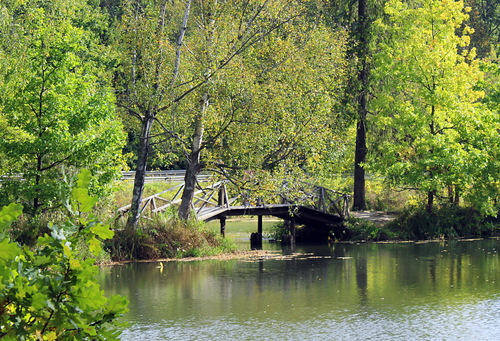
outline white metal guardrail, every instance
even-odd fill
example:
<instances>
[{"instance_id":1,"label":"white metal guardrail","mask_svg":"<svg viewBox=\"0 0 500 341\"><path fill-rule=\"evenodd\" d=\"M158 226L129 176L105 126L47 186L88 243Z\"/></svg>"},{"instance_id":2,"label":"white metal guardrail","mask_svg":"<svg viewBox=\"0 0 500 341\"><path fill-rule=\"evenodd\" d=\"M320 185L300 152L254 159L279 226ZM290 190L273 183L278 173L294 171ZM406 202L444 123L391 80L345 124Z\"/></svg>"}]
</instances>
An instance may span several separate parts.
<instances>
[{"instance_id":1,"label":"white metal guardrail","mask_svg":"<svg viewBox=\"0 0 500 341\"><path fill-rule=\"evenodd\" d=\"M160 182L164 181L173 182L184 182L185 170L164 170L160 171L146 171L145 182ZM133 181L135 177L135 171L123 171L122 174L122 181ZM197 177L198 181L201 182L209 181L212 175L208 172L201 172Z\"/></svg>"},{"instance_id":2,"label":"white metal guardrail","mask_svg":"<svg viewBox=\"0 0 500 341\"><path fill-rule=\"evenodd\" d=\"M184 182L185 170L164 170L160 171L146 171L145 182L160 182L164 181L171 182ZM121 181L133 181L135 177L135 171L122 171ZM8 176L0 176L0 183L4 180L10 180L25 181L21 174L13 174ZM212 175L210 172L202 172L197 176L198 182L205 182L210 180Z\"/></svg>"}]
</instances>

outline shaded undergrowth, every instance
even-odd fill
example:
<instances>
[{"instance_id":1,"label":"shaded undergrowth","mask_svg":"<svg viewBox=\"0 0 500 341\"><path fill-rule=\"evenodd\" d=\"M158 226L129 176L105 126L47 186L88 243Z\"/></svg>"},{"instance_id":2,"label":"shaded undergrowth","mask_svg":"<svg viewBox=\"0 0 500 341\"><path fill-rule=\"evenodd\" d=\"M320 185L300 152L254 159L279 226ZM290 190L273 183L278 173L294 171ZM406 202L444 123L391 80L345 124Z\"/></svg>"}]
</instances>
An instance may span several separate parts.
<instances>
[{"instance_id":1,"label":"shaded undergrowth","mask_svg":"<svg viewBox=\"0 0 500 341\"><path fill-rule=\"evenodd\" d=\"M499 230L499 222L495 219L485 218L477 211L471 208L456 206L458 205L445 205L430 211L424 208L415 208L404 210L397 219L388 223L385 227L391 231L400 239L409 240L448 239L476 237L487 237L497 234Z\"/></svg>"},{"instance_id":2,"label":"shaded undergrowth","mask_svg":"<svg viewBox=\"0 0 500 341\"><path fill-rule=\"evenodd\" d=\"M370 241L407 240L453 239L477 237L488 237L500 234L500 219L490 217L484 218L478 211L471 208L454 205L444 205L429 211L423 207L414 207L403 210L396 219L389 222L384 225L377 225L370 221L353 217L347 218L345 222L346 234L339 240L359 241L363 240Z\"/></svg>"},{"instance_id":3,"label":"shaded undergrowth","mask_svg":"<svg viewBox=\"0 0 500 341\"><path fill-rule=\"evenodd\" d=\"M343 240L356 241L380 241L395 240L400 239L397 233L393 231L386 226L379 226L370 221L363 219L352 217L348 217L345 222L345 231Z\"/></svg>"}]
</instances>

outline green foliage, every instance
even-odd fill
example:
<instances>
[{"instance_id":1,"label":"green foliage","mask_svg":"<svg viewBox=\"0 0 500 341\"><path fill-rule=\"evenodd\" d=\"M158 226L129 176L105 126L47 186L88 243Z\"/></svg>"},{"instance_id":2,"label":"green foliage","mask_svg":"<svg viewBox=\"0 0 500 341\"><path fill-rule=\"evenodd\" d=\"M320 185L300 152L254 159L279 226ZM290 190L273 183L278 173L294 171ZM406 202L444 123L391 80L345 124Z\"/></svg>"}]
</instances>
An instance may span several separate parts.
<instances>
[{"instance_id":1,"label":"green foliage","mask_svg":"<svg viewBox=\"0 0 500 341\"><path fill-rule=\"evenodd\" d=\"M469 197L474 206L486 213L491 213L492 197L486 193L482 197L473 191L478 185L498 182L498 172L489 160L497 160L499 117L480 102L484 94L478 86L482 82L484 75L475 56L475 51L469 47L471 29L463 25L468 16L462 1L423 0L409 3L398 0L389 0L386 6L386 18L376 22L377 44L378 51L374 57L375 68L373 72L378 94L372 103L372 111L378 113L375 117L375 127L380 133L374 144L377 157L372 169L381 172L390 183L408 188L414 188L428 194L430 205L434 197L446 197L446 201L457 201L459 197Z\"/></svg>"},{"instance_id":2,"label":"green foliage","mask_svg":"<svg viewBox=\"0 0 500 341\"><path fill-rule=\"evenodd\" d=\"M343 29L332 29L320 24L316 17L319 11L311 14L318 1L275 1L267 3L252 0L241 2L193 2L189 18L189 28L184 39L178 77L172 80L178 31L184 9L183 2L165 3L165 27L158 27L158 19L162 14L157 2L147 1L141 2L141 10L129 5L124 7L126 14L117 28L118 47L123 53L123 62L120 67L121 80L129 82L123 101L128 113L156 114L161 125L153 125L152 153L148 165L167 166L175 159L183 168L188 164L183 157L191 152L196 123L202 126L202 166L209 169L217 168L233 177L243 178L245 171L272 173L272 177L285 176L281 170L304 172L329 172L344 155L346 139L341 138L346 123L333 108L339 104L338 97L346 76L345 54L347 34ZM140 129L127 121L127 128L131 135L138 136ZM210 103L202 114L200 101L206 93ZM137 80L126 79L130 75L137 75ZM133 57L133 51L139 51L137 59ZM160 135L164 143L155 143ZM180 83L172 88L172 81ZM156 82L163 86L151 86Z\"/></svg>"},{"instance_id":3,"label":"green foliage","mask_svg":"<svg viewBox=\"0 0 500 341\"><path fill-rule=\"evenodd\" d=\"M35 216L23 215L13 223L10 229L10 235L12 240L26 246L33 247L39 237L45 234L50 234L49 223L59 223L65 220L61 214L46 213L44 214L39 214Z\"/></svg>"},{"instance_id":4,"label":"green foliage","mask_svg":"<svg viewBox=\"0 0 500 341\"><path fill-rule=\"evenodd\" d=\"M399 217L386 226L403 239L422 240L440 238L454 238L476 236L486 236L491 234L494 229L494 225L485 223L480 212L470 208L464 208L454 205L446 205L430 212L422 207L409 209L403 212Z\"/></svg>"},{"instance_id":5,"label":"green foliage","mask_svg":"<svg viewBox=\"0 0 500 341\"><path fill-rule=\"evenodd\" d=\"M19 201L24 204L25 213L36 214L56 208L59 204L59 193L64 185L61 179L72 176L85 166L97 175L92 181L92 192L102 194L106 191L106 184L110 182L120 168L121 146L123 139L121 125L114 112L114 96L106 81L106 69L104 48L99 45L94 29L99 23L99 6L93 6L82 0L49 2L30 0L9 2L0 4L3 22L8 22L8 29L0 30L0 113L0 153L3 159L0 165L0 175L7 175L1 185L1 198L2 202Z\"/></svg>"},{"instance_id":6,"label":"green foliage","mask_svg":"<svg viewBox=\"0 0 500 341\"><path fill-rule=\"evenodd\" d=\"M267 233L267 237L273 240L277 241L281 241L283 235L287 233L288 229L285 224L284 221L279 221L272 225L268 234Z\"/></svg>"},{"instance_id":7,"label":"green foliage","mask_svg":"<svg viewBox=\"0 0 500 341\"><path fill-rule=\"evenodd\" d=\"M398 212L403 210L407 206L408 202L414 198L415 194L419 194L422 192L411 190L402 190L396 186L392 186L386 182L383 178L370 177L370 178L366 180L366 196L367 210L375 211L394 212Z\"/></svg>"},{"instance_id":8,"label":"green foliage","mask_svg":"<svg viewBox=\"0 0 500 341\"><path fill-rule=\"evenodd\" d=\"M347 233L348 239L355 241L365 240L366 241L382 241L398 239L397 235L385 226L379 226L367 220L351 217L349 217L345 222L346 227L348 232Z\"/></svg>"},{"instance_id":9,"label":"green foliage","mask_svg":"<svg viewBox=\"0 0 500 341\"><path fill-rule=\"evenodd\" d=\"M49 225L51 233L39 238L33 250L21 246L9 240L7 230L10 225L21 213L21 205L14 204L4 207L0 213L0 337L6 340L82 340L86 339L99 340L116 339L117 333L113 328L116 318L126 312L127 299L118 295L106 298L96 282L97 269L92 258L82 260L75 254L75 247L82 239L87 244L92 255L97 256L100 251L101 238L108 238L113 234L108 225L103 225L89 212L88 207L95 203L94 198L88 196L88 174L82 173L79 177L77 189L73 193L70 205L73 215L61 226Z\"/></svg>"},{"instance_id":10,"label":"green foliage","mask_svg":"<svg viewBox=\"0 0 500 341\"><path fill-rule=\"evenodd\" d=\"M338 103L338 97L345 79L345 31L332 32L320 25L309 32L306 19L299 18L247 50L237 61L239 66L237 72L231 68L220 83L220 94L234 99L221 102L219 106L211 108L213 114L219 116L226 112L231 112L238 123L230 126L222 137L216 140L205 155L208 165L213 159L216 166L234 176L239 171L238 177L244 181L279 182L295 173L318 173L340 168L337 163L346 153L345 140L341 137L345 132L346 121L333 109ZM232 107L224 108L226 104Z\"/></svg>"}]
</instances>

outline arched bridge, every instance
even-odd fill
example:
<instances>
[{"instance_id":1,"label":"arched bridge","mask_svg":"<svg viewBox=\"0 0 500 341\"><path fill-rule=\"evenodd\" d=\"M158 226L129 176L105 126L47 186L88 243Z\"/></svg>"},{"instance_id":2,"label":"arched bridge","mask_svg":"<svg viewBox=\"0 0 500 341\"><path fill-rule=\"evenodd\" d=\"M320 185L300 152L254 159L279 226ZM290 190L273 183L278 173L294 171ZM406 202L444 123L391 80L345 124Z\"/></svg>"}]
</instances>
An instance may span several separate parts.
<instances>
[{"instance_id":1,"label":"arched bridge","mask_svg":"<svg viewBox=\"0 0 500 341\"><path fill-rule=\"evenodd\" d=\"M207 221L218 219L221 224L221 233L225 235L225 223L227 218L238 216L258 216L258 227L257 238L262 237L262 216L273 216L283 219L289 223L290 233L294 238L296 224L310 226L321 226L327 229L342 222L349 215L349 201L350 195L342 193L320 186L304 182L296 183L285 183L276 191L266 193L266 202L261 197L253 198L248 194L237 194L231 197L229 181L225 180L207 185L207 182L198 183L194 196L192 208L198 220ZM171 207L179 204L184 185L183 183L143 199L141 207L141 215L145 216L163 212ZM120 214L126 213L131 206L128 205L119 209Z\"/></svg>"}]
</instances>

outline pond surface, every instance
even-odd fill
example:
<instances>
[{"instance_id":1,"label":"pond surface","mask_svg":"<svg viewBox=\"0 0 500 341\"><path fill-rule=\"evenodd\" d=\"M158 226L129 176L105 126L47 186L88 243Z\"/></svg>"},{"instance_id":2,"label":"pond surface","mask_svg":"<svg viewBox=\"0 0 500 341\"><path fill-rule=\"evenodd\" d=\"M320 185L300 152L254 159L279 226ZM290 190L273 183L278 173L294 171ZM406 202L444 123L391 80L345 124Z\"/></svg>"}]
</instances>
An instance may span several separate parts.
<instances>
[{"instance_id":1,"label":"pond surface","mask_svg":"<svg viewBox=\"0 0 500 341\"><path fill-rule=\"evenodd\" d=\"M138 263L101 269L100 276L102 286L108 294L124 294L130 298L130 311L124 318L131 323L122 333L122 340L413 340L500 340L500 240L481 240L432 243L337 245L312 248L296 248L283 253L299 253L288 260L265 259L256 261L232 260L163 263L163 269L159 268L159 263Z\"/></svg>"}]
</instances>

